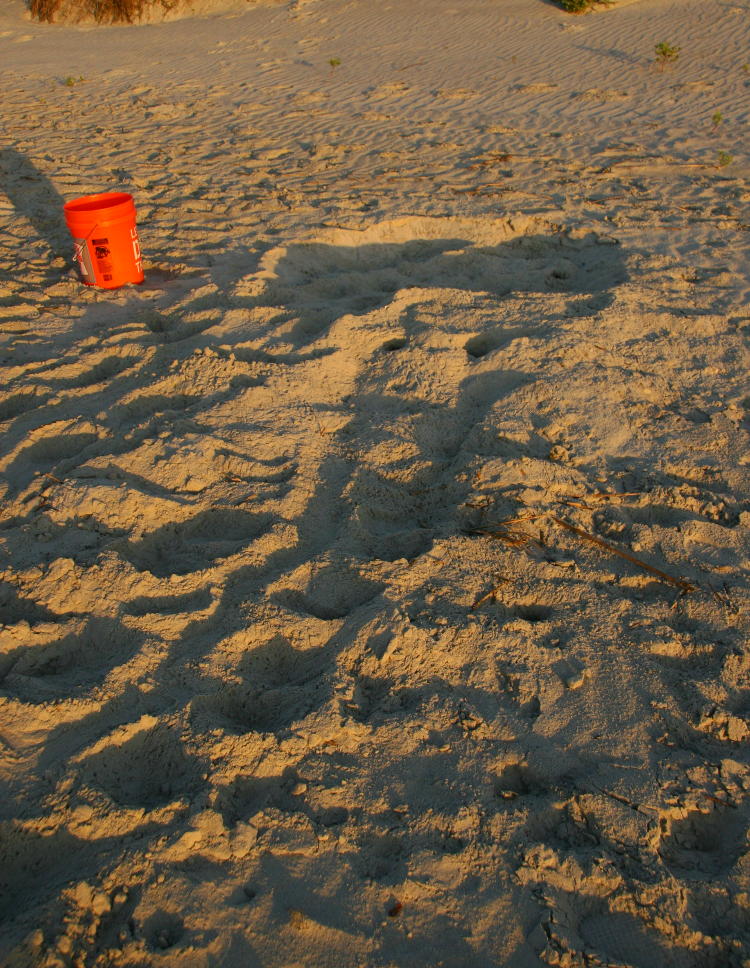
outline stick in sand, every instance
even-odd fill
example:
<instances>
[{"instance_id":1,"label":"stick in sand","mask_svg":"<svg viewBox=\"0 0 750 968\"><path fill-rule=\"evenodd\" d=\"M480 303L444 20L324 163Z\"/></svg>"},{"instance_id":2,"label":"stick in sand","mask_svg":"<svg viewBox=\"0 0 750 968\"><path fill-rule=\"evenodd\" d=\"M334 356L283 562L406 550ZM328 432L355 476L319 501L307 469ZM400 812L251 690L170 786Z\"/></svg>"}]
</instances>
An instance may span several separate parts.
<instances>
[{"instance_id":1,"label":"stick in sand","mask_svg":"<svg viewBox=\"0 0 750 968\"><path fill-rule=\"evenodd\" d=\"M648 572L680 589L684 593L695 591L695 586L685 580L676 578L630 554L587 532L553 515L549 516L556 524L603 549L628 561Z\"/></svg>"}]
</instances>

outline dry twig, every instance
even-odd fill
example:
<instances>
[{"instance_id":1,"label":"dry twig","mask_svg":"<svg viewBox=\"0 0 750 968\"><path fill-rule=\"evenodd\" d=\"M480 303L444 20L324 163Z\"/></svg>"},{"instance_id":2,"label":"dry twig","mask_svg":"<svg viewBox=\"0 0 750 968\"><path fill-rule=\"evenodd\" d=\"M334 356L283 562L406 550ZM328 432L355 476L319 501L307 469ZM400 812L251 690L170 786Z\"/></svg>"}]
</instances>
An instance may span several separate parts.
<instances>
[{"instance_id":1,"label":"dry twig","mask_svg":"<svg viewBox=\"0 0 750 968\"><path fill-rule=\"evenodd\" d=\"M512 547L523 548L531 546L543 550L543 541L538 541L525 532L517 529L517 525L547 517L559 526L598 547L631 563L669 584L679 589L682 595L695 591L695 586L686 580L674 577L637 557L570 523L547 512L531 512L500 522L495 529L483 529L468 533L485 535L502 541Z\"/></svg>"},{"instance_id":2,"label":"dry twig","mask_svg":"<svg viewBox=\"0 0 750 968\"><path fill-rule=\"evenodd\" d=\"M727 800L722 799L715 796L709 793L704 791L702 795L717 804L724 807L728 807L733 809L737 809L737 805Z\"/></svg>"},{"instance_id":3,"label":"dry twig","mask_svg":"<svg viewBox=\"0 0 750 968\"><path fill-rule=\"evenodd\" d=\"M567 530L603 549L628 561L664 581L678 588L684 593L695 591L695 586L683 579L674 577L629 553L624 551L596 536L568 522L553 515L549 515L552 521Z\"/></svg>"},{"instance_id":4,"label":"dry twig","mask_svg":"<svg viewBox=\"0 0 750 968\"><path fill-rule=\"evenodd\" d=\"M509 580L500 578L497 585L492 587L489 591L482 595L472 604L471 609L474 610L489 600L496 600L501 584L507 584Z\"/></svg>"}]
</instances>

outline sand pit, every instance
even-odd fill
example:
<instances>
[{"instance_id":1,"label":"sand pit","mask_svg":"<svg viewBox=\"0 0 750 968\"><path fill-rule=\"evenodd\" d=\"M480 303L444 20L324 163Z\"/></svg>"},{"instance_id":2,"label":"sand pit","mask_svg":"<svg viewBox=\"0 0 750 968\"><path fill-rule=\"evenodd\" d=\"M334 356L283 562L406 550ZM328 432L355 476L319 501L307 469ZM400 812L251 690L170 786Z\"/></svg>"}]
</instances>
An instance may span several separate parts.
<instances>
[{"instance_id":1,"label":"sand pit","mask_svg":"<svg viewBox=\"0 0 750 968\"><path fill-rule=\"evenodd\" d=\"M101 29L30 24L19 3L2 11L0 43L8 68L7 143L0 151L1 532L0 623L0 962L9 966L348 968L593 966L743 968L750 958L748 570L750 566L750 418L747 3L654 0L575 18L537 0L385 5L322 0L264 5L171 24ZM104 189L132 192L138 209L146 283L108 292L82 287L73 267L62 201ZM663 40L681 47L675 65L655 65L654 44Z\"/></svg>"}]
</instances>

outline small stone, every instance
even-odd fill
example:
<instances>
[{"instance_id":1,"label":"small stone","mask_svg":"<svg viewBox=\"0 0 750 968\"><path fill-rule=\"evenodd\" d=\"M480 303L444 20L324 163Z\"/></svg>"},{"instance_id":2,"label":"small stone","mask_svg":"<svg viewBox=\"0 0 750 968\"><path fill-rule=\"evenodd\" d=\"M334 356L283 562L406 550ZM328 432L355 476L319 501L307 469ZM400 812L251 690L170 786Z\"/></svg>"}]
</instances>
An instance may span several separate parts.
<instances>
[{"instance_id":1,"label":"small stone","mask_svg":"<svg viewBox=\"0 0 750 968\"><path fill-rule=\"evenodd\" d=\"M293 796L300 796L307 792L308 788L308 783L301 781L296 783L291 792Z\"/></svg>"}]
</instances>

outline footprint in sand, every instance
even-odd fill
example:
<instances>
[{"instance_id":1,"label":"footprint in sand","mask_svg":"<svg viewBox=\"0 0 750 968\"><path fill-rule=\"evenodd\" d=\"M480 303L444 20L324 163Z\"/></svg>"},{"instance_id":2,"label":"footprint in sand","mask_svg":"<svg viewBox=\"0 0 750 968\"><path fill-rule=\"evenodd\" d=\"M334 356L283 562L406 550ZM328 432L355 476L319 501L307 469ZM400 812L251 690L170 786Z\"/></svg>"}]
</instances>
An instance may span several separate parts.
<instances>
[{"instance_id":1,"label":"footprint in sand","mask_svg":"<svg viewBox=\"0 0 750 968\"><path fill-rule=\"evenodd\" d=\"M96 751L83 758L80 764L80 771L86 783L107 793L117 806L142 808L150 810L173 801L178 798L195 794L203 783L201 763L186 752L177 729L166 724L158 724L140 729L120 743L117 735L100 742Z\"/></svg>"},{"instance_id":2,"label":"footprint in sand","mask_svg":"<svg viewBox=\"0 0 750 968\"><path fill-rule=\"evenodd\" d=\"M383 583L371 581L361 575L356 567L349 566L344 562L332 562L312 571L308 581L299 589L291 588L281 589L272 597L286 608L327 621L344 618L358 607L374 598L384 587Z\"/></svg>"},{"instance_id":3,"label":"footprint in sand","mask_svg":"<svg viewBox=\"0 0 750 968\"><path fill-rule=\"evenodd\" d=\"M509 223L478 220L406 218L378 225L361 233L341 230L330 233L325 239L270 250L261 260L260 271L237 281L232 298L237 306L278 306L282 315L273 320L277 328L284 317L297 320L290 334L301 345L323 334L333 321L347 314L361 314L386 305L396 292L410 288L457 289L489 294L501 300L513 292L549 292L594 293L612 289L626 278L619 250L594 235L577 238L555 232L550 226L531 220L515 229Z\"/></svg>"},{"instance_id":4,"label":"footprint in sand","mask_svg":"<svg viewBox=\"0 0 750 968\"><path fill-rule=\"evenodd\" d=\"M732 869L747 847L746 839L748 812L746 805L740 809L719 805L706 798L705 808L671 812L661 819L661 851L666 859L673 865L688 871L701 871L714 875L720 875Z\"/></svg>"},{"instance_id":5,"label":"footprint in sand","mask_svg":"<svg viewBox=\"0 0 750 968\"><path fill-rule=\"evenodd\" d=\"M5 689L27 702L38 702L82 696L94 686L101 684L111 670L137 655L145 642L145 636L139 631L128 629L116 620L91 617L84 627L49 643L29 647L21 651L6 674Z\"/></svg>"},{"instance_id":6,"label":"footprint in sand","mask_svg":"<svg viewBox=\"0 0 750 968\"><path fill-rule=\"evenodd\" d=\"M136 541L113 543L112 547L140 571L147 571L159 578L188 574L209 568L218 562L238 553L250 543L269 531L273 523L273 515L239 510L210 509L199 513L186 521L166 524Z\"/></svg>"}]
</instances>

